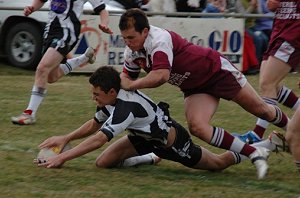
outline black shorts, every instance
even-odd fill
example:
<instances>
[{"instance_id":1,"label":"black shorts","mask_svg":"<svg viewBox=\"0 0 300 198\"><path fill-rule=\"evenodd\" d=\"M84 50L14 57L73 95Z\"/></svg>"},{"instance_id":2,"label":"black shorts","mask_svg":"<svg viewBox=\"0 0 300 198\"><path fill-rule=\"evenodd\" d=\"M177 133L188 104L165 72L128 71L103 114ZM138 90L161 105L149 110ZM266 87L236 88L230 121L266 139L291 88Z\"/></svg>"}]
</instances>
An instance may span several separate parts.
<instances>
[{"instance_id":1,"label":"black shorts","mask_svg":"<svg viewBox=\"0 0 300 198\"><path fill-rule=\"evenodd\" d=\"M156 146L150 141L145 140L143 137L133 135L129 134L128 137L131 143L132 143L139 155L142 155L153 152L154 153L161 158L171 160L182 164L188 167L194 167L199 161L201 159L202 153L201 147L198 146L193 143L189 134L187 130L179 124L173 121L173 126L176 130L176 137L173 145L167 148L164 148Z\"/></svg>"},{"instance_id":2,"label":"black shorts","mask_svg":"<svg viewBox=\"0 0 300 198\"><path fill-rule=\"evenodd\" d=\"M62 27L60 23L58 18L55 18L51 23L47 25L44 31L43 54L44 53L45 53L49 47L56 49L59 53L66 57L68 53L72 51L72 50L76 45L78 41L78 38L80 34L81 25L79 20L73 17L72 24L72 29L68 27Z\"/></svg>"}]
</instances>

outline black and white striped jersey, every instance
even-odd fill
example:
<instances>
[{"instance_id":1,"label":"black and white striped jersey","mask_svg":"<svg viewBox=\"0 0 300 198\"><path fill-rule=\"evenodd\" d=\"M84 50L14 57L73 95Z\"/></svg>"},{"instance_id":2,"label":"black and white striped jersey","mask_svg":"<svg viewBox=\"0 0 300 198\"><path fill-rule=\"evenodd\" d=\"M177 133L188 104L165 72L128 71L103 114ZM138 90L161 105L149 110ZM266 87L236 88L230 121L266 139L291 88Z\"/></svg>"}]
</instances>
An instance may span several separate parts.
<instances>
[{"instance_id":1,"label":"black and white striped jersey","mask_svg":"<svg viewBox=\"0 0 300 198\"><path fill-rule=\"evenodd\" d=\"M118 94L116 103L114 106L106 105L105 107L101 108L98 107L94 119L98 122L102 124L101 131L106 134L109 140L127 129L132 135L140 136L149 141L153 141L154 145L165 145L167 142L167 138L170 127L171 122L169 117L167 113L158 106L149 98L146 95L139 91L126 91L121 89Z\"/></svg>"},{"instance_id":2,"label":"black and white striped jersey","mask_svg":"<svg viewBox=\"0 0 300 198\"><path fill-rule=\"evenodd\" d=\"M103 0L50 0L50 16L52 16L52 18L58 16L63 20L69 17L71 13L76 15L75 16L78 18L81 16L84 6L85 3L88 2L91 4L94 10L97 14L103 9L105 8L105 4Z\"/></svg>"},{"instance_id":3,"label":"black and white striped jersey","mask_svg":"<svg viewBox=\"0 0 300 198\"><path fill-rule=\"evenodd\" d=\"M105 8L105 4L103 0L50 0L50 10L48 18L48 22L45 28L44 34L44 38L58 38L60 39L58 47L62 48L67 45L68 46L72 46L77 42L80 31L81 26L79 18L83 12L84 4L89 1L93 8L95 13L99 13Z\"/></svg>"}]
</instances>

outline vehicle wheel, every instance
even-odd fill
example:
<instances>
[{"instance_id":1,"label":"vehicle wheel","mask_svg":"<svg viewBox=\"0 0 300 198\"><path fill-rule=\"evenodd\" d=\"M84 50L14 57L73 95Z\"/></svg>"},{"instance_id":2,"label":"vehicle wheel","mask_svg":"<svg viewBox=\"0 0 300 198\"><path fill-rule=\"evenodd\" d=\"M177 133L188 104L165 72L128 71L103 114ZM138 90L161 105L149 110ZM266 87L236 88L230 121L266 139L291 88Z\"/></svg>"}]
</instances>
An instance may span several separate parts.
<instances>
[{"instance_id":1,"label":"vehicle wheel","mask_svg":"<svg viewBox=\"0 0 300 198\"><path fill-rule=\"evenodd\" d=\"M35 69L37 66L42 56L42 42L43 40L42 35L42 31L36 25L26 22L28 23L20 23L15 25L11 28L8 31L5 47L6 54L9 62L14 66L26 69Z\"/></svg>"}]
</instances>

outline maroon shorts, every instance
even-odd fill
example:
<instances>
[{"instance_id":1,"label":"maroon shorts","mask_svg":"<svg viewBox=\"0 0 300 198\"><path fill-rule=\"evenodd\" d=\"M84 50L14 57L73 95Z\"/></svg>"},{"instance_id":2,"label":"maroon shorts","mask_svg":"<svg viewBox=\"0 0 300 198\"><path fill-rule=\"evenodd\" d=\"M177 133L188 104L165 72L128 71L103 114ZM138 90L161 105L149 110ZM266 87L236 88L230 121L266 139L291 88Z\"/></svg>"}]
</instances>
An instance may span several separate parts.
<instances>
[{"instance_id":1,"label":"maroon shorts","mask_svg":"<svg viewBox=\"0 0 300 198\"><path fill-rule=\"evenodd\" d=\"M188 89L182 90L184 94L184 97L187 97L191 95L196 94L205 93L213 96L217 98L222 98L228 100L230 100L234 98L245 84L247 83L247 79L246 78L231 62L226 59L221 57L221 67L220 71L215 74L212 78L205 83L205 85L197 88L192 89Z\"/></svg>"},{"instance_id":2,"label":"maroon shorts","mask_svg":"<svg viewBox=\"0 0 300 198\"><path fill-rule=\"evenodd\" d=\"M263 60L267 60L269 56L273 56L279 59L288 64L293 68L295 68L300 62L300 49L294 48L291 44L284 40L280 38L278 38L274 40L270 43L269 44L268 48L264 54L263 59Z\"/></svg>"}]
</instances>

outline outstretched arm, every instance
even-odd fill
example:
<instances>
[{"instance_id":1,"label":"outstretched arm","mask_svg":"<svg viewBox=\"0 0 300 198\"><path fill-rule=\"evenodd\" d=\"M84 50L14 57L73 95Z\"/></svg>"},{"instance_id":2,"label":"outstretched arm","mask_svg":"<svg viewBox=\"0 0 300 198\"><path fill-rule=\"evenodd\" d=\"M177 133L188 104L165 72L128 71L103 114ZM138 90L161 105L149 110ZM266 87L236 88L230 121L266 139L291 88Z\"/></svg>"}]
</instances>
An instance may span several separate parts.
<instances>
[{"instance_id":1,"label":"outstretched arm","mask_svg":"<svg viewBox=\"0 0 300 198\"><path fill-rule=\"evenodd\" d=\"M50 157L48 159L40 160L35 160L35 164L36 163L40 166L48 168L55 168L59 167L65 163L65 162L73 159L83 155L99 148L103 146L108 140L107 136L102 132L100 130L99 132L92 136L91 136L81 143L75 147L71 149L56 156ZM38 163L41 162L42 160L42 163Z\"/></svg>"},{"instance_id":2,"label":"outstretched arm","mask_svg":"<svg viewBox=\"0 0 300 198\"><path fill-rule=\"evenodd\" d=\"M91 119L85 123L80 127L72 132L69 133L69 134L58 136L54 136L49 138L42 142L39 146L39 148L47 148L57 146L61 148L62 148L69 142L76 139L80 139L88 136L91 134L96 132L102 126L93 119Z\"/></svg>"}]
</instances>

